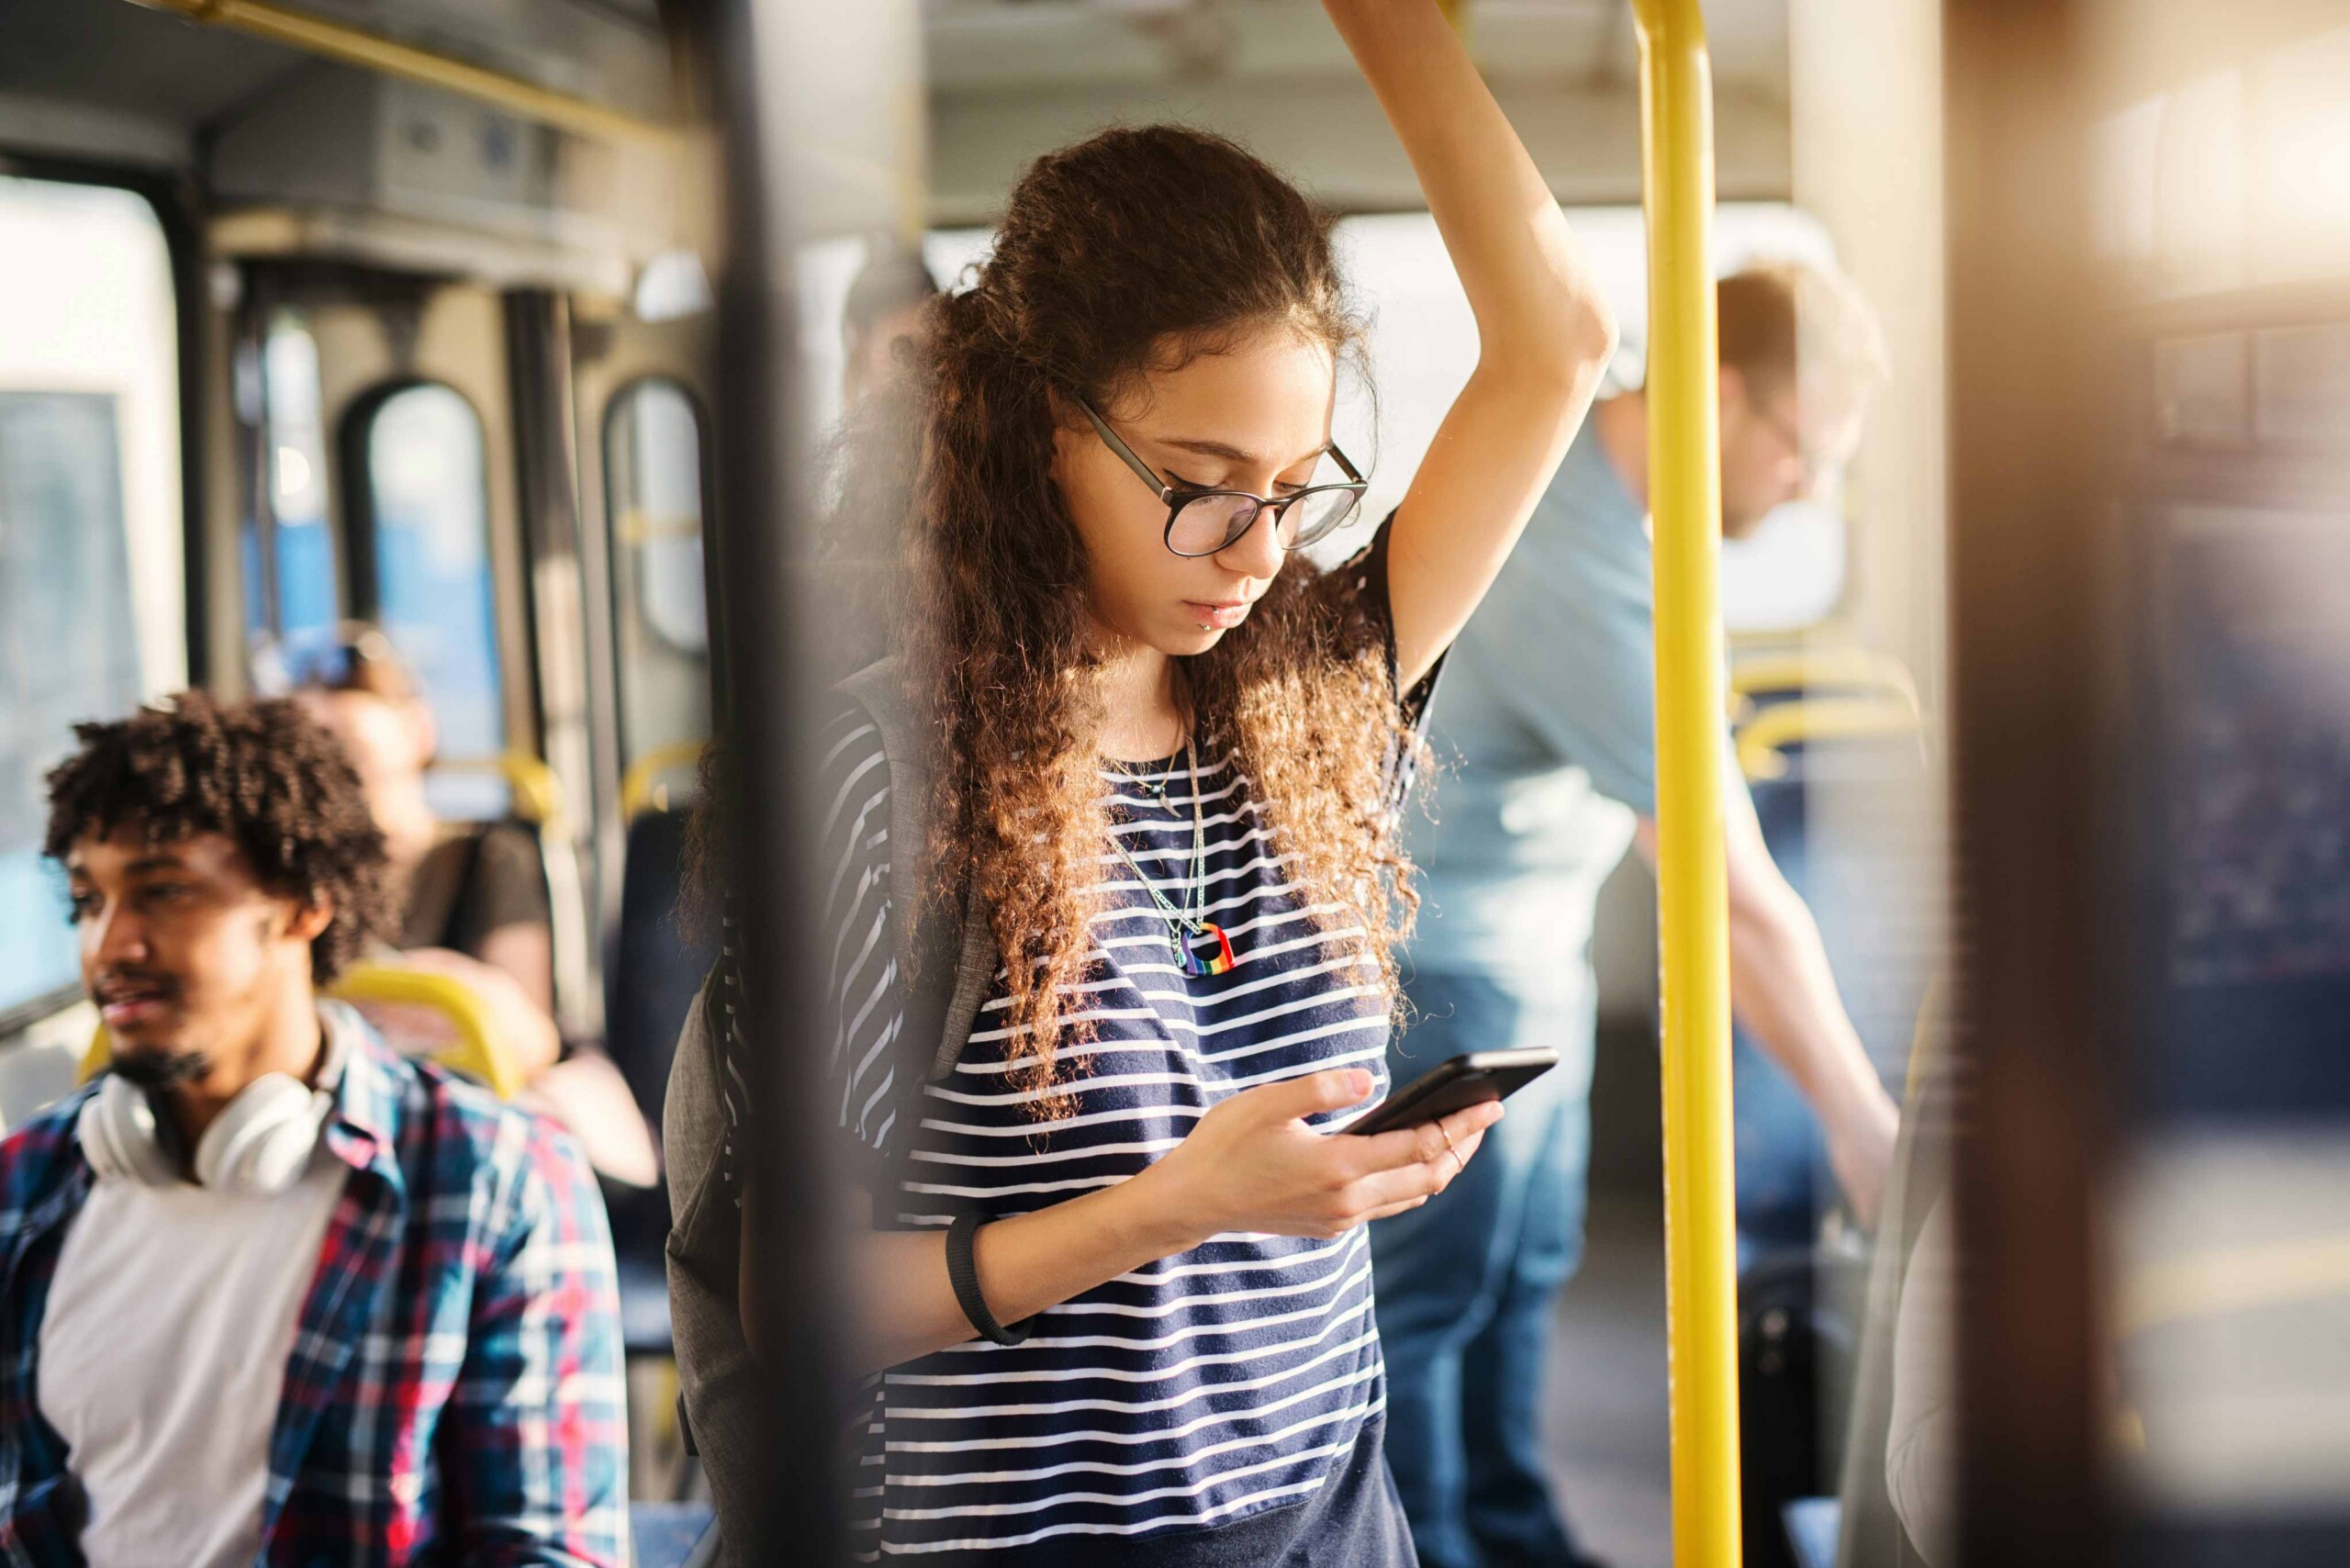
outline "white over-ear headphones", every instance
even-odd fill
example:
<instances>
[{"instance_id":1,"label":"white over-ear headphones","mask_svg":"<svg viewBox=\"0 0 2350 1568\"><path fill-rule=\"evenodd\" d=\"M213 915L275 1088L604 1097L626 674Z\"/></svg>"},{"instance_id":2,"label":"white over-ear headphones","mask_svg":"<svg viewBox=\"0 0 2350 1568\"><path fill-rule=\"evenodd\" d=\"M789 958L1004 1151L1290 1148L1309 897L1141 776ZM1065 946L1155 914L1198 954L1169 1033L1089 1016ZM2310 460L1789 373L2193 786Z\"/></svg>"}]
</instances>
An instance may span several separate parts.
<instances>
[{"instance_id":1,"label":"white over-ear headphones","mask_svg":"<svg viewBox=\"0 0 2350 1568\"><path fill-rule=\"evenodd\" d=\"M270 1196L288 1189L302 1176L335 1103L335 1091L342 1068L342 1031L321 1014L326 1059L315 1090L288 1074L270 1073L258 1078L221 1110L198 1141L192 1163L196 1181L208 1190L247 1196ZM76 1137L99 1179L133 1181L149 1186L168 1187L182 1182L183 1171L160 1140L156 1109L148 1092L109 1072L78 1114Z\"/></svg>"}]
</instances>

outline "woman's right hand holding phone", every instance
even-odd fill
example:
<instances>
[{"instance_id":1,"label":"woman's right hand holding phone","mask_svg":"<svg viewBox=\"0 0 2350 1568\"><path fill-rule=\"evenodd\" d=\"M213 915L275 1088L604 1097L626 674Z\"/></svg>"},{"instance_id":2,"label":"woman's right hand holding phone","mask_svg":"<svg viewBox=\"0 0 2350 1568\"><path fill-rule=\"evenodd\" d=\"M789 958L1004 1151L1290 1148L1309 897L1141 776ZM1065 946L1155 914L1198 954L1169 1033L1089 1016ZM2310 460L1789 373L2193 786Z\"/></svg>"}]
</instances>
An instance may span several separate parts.
<instances>
[{"instance_id":1,"label":"woman's right hand holding phone","mask_svg":"<svg viewBox=\"0 0 2350 1568\"><path fill-rule=\"evenodd\" d=\"M1360 1069L1334 1069L1241 1091L1210 1108L1177 1147L1128 1180L986 1225L974 1242L979 1286L1001 1322L1014 1322L1122 1275L1233 1232L1334 1238L1362 1223L1418 1206L1460 1174L1503 1109L1497 1102L1475 1104L1433 1123L1368 1136L1335 1136L1306 1118L1357 1104L1373 1090L1374 1076ZM946 1272L942 1231L875 1231L866 1215L853 1274L857 1369L873 1372L969 1338L972 1331ZM745 1246L756 1233L745 1205Z\"/></svg>"},{"instance_id":2,"label":"woman's right hand holding phone","mask_svg":"<svg viewBox=\"0 0 2350 1568\"><path fill-rule=\"evenodd\" d=\"M1365 1222L1418 1207L1459 1175L1503 1110L1498 1101L1474 1104L1434 1122L1367 1137L1335 1137L1308 1123L1305 1118L1360 1103L1373 1089L1373 1075L1360 1069L1332 1069L1239 1092L1211 1108L1180 1144L1130 1183L1187 1250L1222 1233L1257 1233L1332 1238Z\"/></svg>"}]
</instances>

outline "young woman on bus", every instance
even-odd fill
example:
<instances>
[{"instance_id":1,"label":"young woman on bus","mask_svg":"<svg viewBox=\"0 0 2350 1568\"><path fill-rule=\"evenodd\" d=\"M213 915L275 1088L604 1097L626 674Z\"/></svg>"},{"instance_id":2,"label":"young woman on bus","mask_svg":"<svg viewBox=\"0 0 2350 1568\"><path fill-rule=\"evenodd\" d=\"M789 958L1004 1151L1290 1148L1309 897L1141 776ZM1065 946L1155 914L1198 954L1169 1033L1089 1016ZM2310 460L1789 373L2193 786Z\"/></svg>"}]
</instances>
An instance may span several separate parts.
<instances>
[{"instance_id":1,"label":"young woman on bus","mask_svg":"<svg viewBox=\"0 0 2350 1568\"><path fill-rule=\"evenodd\" d=\"M1478 322L1482 354L1396 511L1348 566L1324 573L1295 554L1350 518L1362 483L1330 435L1337 370L1358 343L1324 219L1281 177L1228 141L1174 127L1112 131L1040 160L1021 179L975 285L931 308L914 372L919 429L897 676L932 749L927 845L890 843L892 758L869 709L850 705L820 746L833 1097L845 1149L869 1174L849 1322L868 1371L852 1515L860 1553L1023 1562L1408 1564L1413 1550L1380 1453L1382 1383L1363 1223L1424 1203L1471 1159L1497 1106L1370 1138L1328 1137L1383 1092L1396 946L1414 902L1393 830L1431 672L1503 564L1590 402L1615 330L1561 212L1434 0L1326 0L1410 158ZM975 888L1002 967L952 1067L931 1082L934 1045L908 1025L908 963L892 934L891 857L924 856L928 894L958 916Z\"/></svg>"}]
</instances>

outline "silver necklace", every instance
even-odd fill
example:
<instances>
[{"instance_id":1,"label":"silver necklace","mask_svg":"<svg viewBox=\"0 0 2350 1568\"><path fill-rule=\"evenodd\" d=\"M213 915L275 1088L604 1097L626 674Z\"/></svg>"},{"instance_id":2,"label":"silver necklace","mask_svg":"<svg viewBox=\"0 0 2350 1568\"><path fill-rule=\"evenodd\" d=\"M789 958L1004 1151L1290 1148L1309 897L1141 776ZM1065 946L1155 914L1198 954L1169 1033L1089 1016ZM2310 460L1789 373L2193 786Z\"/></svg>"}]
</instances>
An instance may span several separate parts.
<instances>
[{"instance_id":1,"label":"silver necklace","mask_svg":"<svg viewBox=\"0 0 2350 1568\"><path fill-rule=\"evenodd\" d=\"M1181 910L1164 895L1114 832L1110 836L1113 847L1144 888L1166 925L1182 973L1192 979L1225 974L1237 963L1228 938L1219 924L1203 919L1205 902L1204 824L1194 741L1187 734L1185 745L1186 767L1192 812L1191 874ZM1158 782L1155 790L1138 779L1135 781L1163 804L1167 794L1165 781Z\"/></svg>"}]
</instances>

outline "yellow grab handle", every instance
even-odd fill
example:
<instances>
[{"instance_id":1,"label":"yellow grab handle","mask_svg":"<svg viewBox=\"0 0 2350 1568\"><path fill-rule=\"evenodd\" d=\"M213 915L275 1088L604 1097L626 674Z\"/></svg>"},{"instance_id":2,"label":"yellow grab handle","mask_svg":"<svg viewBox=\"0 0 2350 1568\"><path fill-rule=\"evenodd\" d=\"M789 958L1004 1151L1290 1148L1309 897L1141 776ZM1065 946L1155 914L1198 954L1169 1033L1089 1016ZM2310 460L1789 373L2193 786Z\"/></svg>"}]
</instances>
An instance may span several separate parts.
<instances>
[{"instance_id":1,"label":"yellow grab handle","mask_svg":"<svg viewBox=\"0 0 2350 1568\"><path fill-rule=\"evenodd\" d=\"M507 781L513 816L565 838L569 832L564 791L560 780L547 762L526 752L511 751L494 756L446 759L435 762L432 770L439 773L495 774Z\"/></svg>"},{"instance_id":2,"label":"yellow grab handle","mask_svg":"<svg viewBox=\"0 0 2350 1568\"><path fill-rule=\"evenodd\" d=\"M1907 701L1914 713L1919 707L1915 681L1906 666L1891 655L1859 647L1830 647L1740 657L1732 664L1729 677L1729 691L1740 698L1757 693L1814 690L1823 688L1856 689L1891 695Z\"/></svg>"},{"instance_id":3,"label":"yellow grab handle","mask_svg":"<svg viewBox=\"0 0 2350 1568\"><path fill-rule=\"evenodd\" d=\"M488 1007L469 988L448 977L389 965L359 965L349 970L329 993L336 998L357 1004L375 1003L425 1006L444 1015L455 1028L457 1040L435 1058L450 1069L479 1081L502 1099L511 1099L522 1088L520 1070L498 1043L498 1030ZM109 1033L102 1024L95 1032L80 1066L79 1080L85 1082L105 1069L111 1056Z\"/></svg>"},{"instance_id":4,"label":"yellow grab handle","mask_svg":"<svg viewBox=\"0 0 2350 1568\"><path fill-rule=\"evenodd\" d=\"M697 764L703 749L700 742L682 742L654 748L632 763L623 776L620 791L622 822L632 822L648 808L667 809L669 802L666 787L661 784L662 775Z\"/></svg>"},{"instance_id":5,"label":"yellow grab handle","mask_svg":"<svg viewBox=\"0 0 2350 1568\"><path fill-rule=\"evenodd\" d=\"M1782 778L1786 770L1785 745L1821 740L1914 736L1922 734L1918 711L1909 702L1889 698L1830 699L1784 701L1763 709L1737 730L1736 750L1741 771L1751 782Z\"/></svg>"},{"instance_id":6,"label":"yellow grab handle","mask_svg":"<svg viewBox=\"0 0 2350 1568\"><path fill-rule=\"evenodd\" d=\"M1673 1542L1680 1568L1735 1568L1741 1559L1725 825L1719 753L1725 704L1718 581L1720 495L1716 309L1709 241L1714 193L1709 61L1697 0L1633 0L1641 59L1642 144L1651 297L1647 388L1654 548L1657 796Z\"/></svg>"}]
</instances>

